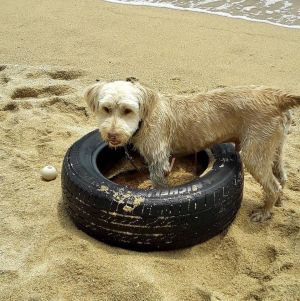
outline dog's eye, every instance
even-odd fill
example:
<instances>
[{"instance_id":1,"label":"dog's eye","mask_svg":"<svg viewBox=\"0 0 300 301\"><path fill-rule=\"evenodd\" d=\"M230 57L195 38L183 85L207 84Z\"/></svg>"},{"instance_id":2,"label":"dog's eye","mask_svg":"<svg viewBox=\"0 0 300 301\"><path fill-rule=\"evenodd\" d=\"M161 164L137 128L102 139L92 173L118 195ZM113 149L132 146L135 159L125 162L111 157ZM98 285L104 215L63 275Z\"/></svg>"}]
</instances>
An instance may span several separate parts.
<instances>
[{"instance_id":1,"label":"dog's eye","mask_svg":"<svg viewBox=\"0 0 300 301\"><path fill-rule=\"evenodd\" d=\"M106 113L110 113L110 109L107 107L103 107L103 109Z\"/></svg>"},{"instance_id":2,"label":"dog's eye","mask_svg":"<svg viewBox=\"0 0 300 301\"><path fill-rule=\"evenodd\" d=\"M132 113L132 110L128 109L126 109L123 111L124 115L128 115L128 114Z\"/></svg>"}]
</instances>

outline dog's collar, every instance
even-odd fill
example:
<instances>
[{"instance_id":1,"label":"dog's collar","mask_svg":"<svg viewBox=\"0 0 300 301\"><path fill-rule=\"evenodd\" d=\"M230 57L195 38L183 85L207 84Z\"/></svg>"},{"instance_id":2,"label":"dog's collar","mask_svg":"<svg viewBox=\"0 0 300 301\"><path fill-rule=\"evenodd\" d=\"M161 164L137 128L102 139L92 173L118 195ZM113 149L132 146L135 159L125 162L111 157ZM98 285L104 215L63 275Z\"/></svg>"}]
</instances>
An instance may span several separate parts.
<instances>
[{"instance_id":1,"label":"dog's collar","mask_svg":"<svg viewBox=\"0 0 300 301\"><path fill-rule=\"evenodd\" d=\"M142 125L142 120L140 120L138 126L138 127L134 133L133 133L132 137L136 136L140 129Z\"/></svg>"}]
</instances>

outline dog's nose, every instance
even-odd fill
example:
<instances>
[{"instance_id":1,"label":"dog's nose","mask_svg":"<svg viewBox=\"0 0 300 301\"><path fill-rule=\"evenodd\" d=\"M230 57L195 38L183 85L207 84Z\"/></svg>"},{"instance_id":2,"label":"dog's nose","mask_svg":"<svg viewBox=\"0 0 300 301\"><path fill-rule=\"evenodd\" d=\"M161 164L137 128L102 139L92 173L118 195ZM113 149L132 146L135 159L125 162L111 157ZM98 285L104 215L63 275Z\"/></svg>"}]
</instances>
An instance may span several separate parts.
<instances>
[{"instance_id":1,"label":"dog's nose","mask_svg":"<svg viewBox=\"0 0 300 301\"><path fill-rule=\"evenodd\" d=\"M114 132L109 132L108 135L108 139L111 140L116 140L117 136L118 135Z\"/></svg>"}]
</instances>

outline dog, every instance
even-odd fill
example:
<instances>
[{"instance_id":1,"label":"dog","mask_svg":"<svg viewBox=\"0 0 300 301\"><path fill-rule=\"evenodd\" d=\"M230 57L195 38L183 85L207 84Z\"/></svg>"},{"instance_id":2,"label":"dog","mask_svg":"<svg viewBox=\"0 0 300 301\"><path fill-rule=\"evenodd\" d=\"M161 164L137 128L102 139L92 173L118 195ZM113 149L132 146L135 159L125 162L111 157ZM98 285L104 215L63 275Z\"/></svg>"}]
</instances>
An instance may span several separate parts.
<instances>
[{"instance_id":1,"label":"dog","mask_svg":"<svg viewBox=\"0 0 300 301\"><path fill-rule=\"evenodd\" d=\"M101 136L111 148L118 148L131 142L144 158L149 167L150 177L154 187L167 187L166 175L170 172L170 156L176 154L187 154L194 153L218 143L233 142L241 153L242 163L264 190L264 207L252 213L251 220L255 222L263 222L271 217L271 210L274 204L280 204L282 191L287 179L283 164L283 148L286 134L291 122L291 116L290 109L300 105L300 96L289 94L277 89L259 86L248 86L219 88L205 93L198 93L190 95L165 95L156 92L133 78L124 81L98 82L87 89L85 93L85 99L90 109L98 116L99 128Z\"/></svg>"}]
</instances>

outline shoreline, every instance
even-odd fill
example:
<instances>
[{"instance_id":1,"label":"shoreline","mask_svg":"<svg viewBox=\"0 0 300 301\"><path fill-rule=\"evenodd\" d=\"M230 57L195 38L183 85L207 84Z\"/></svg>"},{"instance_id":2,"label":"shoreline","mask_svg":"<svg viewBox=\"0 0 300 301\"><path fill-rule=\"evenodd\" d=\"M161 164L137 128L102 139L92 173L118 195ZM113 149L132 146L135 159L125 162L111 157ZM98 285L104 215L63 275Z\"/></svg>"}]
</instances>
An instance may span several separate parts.
<instances>
[{"instance_id":1,"label":"shoreline","mask_svg":"<svg viewBox=\"0 0 300 301\"><path fill-rule=\"evenodd\" d=\"M117 0L103 0L110 3L113 3L127 5L140 6L153 7L171 9L185 11L197 12L199 13L208 14L225 17L250 21L253 22L263 23L276 26L294 29L300 29L300 25L289 25L273 22L266 20L255 19L245 16L236 16L229 13L221 12L216 12L208 11L204 9L184 7L181 7L167 3L143 3L134 1L126 2L121 1Z\"/></svg>"},{"instance_id":2,"label":"shoreline","mask_svg":"<svg viewBox=\"0 0 300 301\"><path fill-rule=\"evenodd\" d=\"M236 218L227 232L193 247L174 251L141 253L110 246L94 239L76 228L66 212L61 191L61 176L50 182L40 180L40 169L46 165L55 165L60 176L62 161L68 148L84 135L97 128L97 120L92 115L83 99L84 90L97 79L112 80L133 76L157 91L165 93L192 93L221 86L257 84L278 87L300 95L299 67L300 61L300 30L210 15L148 7L132 7L94 0L54 0L50 1L32 0L1 0L0 5L1 14L0 23L0 136L1 141L0 154L1 163L0 184L2 196L0 200L2 224L0 228L0 299L11 301L27 300L156 301L203 301L262 300L267 301L300 300L299 261L297 250L300 227L299 193L300 189L299 165L300 109L294 109L292 131L287 138L284 157L288 178L284 191L283 207L274 207L272 219L263 224L250 223L250 213L261 206L263 197L261 186L245 171L243 202Z\"/></svg>"},{"instance_id":3,"label":"shoreline","mask_svg":"<svg viewBox=\"0 0 300 301\"><path fill-rule=\"evenodd\" d=\"M44 65L73 67L85 70L87 74L87 82L91 82L97 78L109 80L125 78L132 75L152 87L166 92L191 90L197 87L213 88L219 85L269 85L281 88L300 91L299 73L295 67L299 65L300 57L299 48L300 30L207 14L202 14L171 9L162 9L154 7L121 5L95 0L80 1L75 6L72 0L67 0L63 3L59 0L41 5L38 0L29 0L25 3L19 0L14 3L4 0L0 5L2 11L0 39L5 42L0 45L0 62L11 64ZM14 9L15 5L27 14L18 14Z\"/></svg>"}]
</instances>

